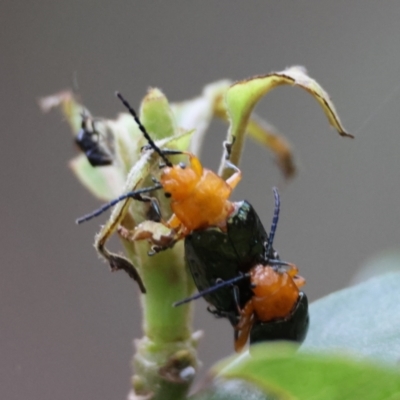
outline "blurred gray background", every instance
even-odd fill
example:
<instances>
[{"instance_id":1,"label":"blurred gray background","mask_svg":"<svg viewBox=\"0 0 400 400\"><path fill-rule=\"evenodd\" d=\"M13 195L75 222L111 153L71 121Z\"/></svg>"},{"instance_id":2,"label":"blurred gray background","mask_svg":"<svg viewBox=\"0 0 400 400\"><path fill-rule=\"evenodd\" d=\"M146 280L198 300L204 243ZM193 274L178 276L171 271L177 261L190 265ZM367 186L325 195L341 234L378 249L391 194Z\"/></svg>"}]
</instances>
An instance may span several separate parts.
<instances>
[{"instance_id":1,"label":"blurred gray background","mask_svg":"<svg viewBox=\"0 0 400 400\"><path fill-rule=\"evenodd\" d=\"M92 247L94 233L107 216L77 228L74 219L100 204L78 184L66 164L76 153L68 127L57 111L43 116L36 103L38 98L72 86L74 76L78 77L80 96L95 115L113 117L123 109L112 93L119 88L137 108L149 85L160 87L173 102L196 96L205 84L223 78L240 79L301 63L328 90L348 131L356 135L355 141L341 137L331 129L315 100L302 90L288 87L278 88L263 100L256 111L285 133L292 144L300 167L297 178L286 185L268 153L248 141L242 164L244 177L233 198L250 200L268 227L273 209L272 185L279 185L281 196L281 218L275 244L284 259L296 263L307 280L306 290L311 301L348 285L358 269L377 253L396 249L399 235L400 107L400 2L363 0L355 1L177 1L171 2L121 1L105 2L72 0L65 2L3 0L0 5L1 168L2 186L1 216L0 343L0 398L5 399L124 399L129 388L132 339L141 335L138 290L125 274L110 274L107 266L98 259ZM204 371L218 359L232 352L232 331L226 321L216 321L205 311L206 305L201 299L196 306L196 326L206 333L199 349ZM202 155L206 167L217 168L227 127L221 123L213 123Z\"/></svg>"}]
</instances>

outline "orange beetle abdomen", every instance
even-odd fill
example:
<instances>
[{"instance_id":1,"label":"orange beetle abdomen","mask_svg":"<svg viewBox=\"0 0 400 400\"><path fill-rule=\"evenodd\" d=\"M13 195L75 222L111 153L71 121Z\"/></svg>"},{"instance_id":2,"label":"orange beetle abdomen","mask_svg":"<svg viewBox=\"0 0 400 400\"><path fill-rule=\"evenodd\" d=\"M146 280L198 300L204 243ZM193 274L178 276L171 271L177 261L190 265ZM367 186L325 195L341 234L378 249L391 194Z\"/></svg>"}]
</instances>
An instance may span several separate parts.
<instances>
[{"instance_id":1,"label":"orange beetle abdomen","mask_svg":"<svg viewBox=\"0 0 400 400\"><path fill-rule=\"evenodd\" d=\"M291 275L290 272L279 272L268 266L257 265L251 272L251 280L255 287L253 290L254 295L250 301L253 303L254 313L260 321L266 322L274 319L287 317L293 309L299 298L299 289Z\"/></svg>"}]
</instances>

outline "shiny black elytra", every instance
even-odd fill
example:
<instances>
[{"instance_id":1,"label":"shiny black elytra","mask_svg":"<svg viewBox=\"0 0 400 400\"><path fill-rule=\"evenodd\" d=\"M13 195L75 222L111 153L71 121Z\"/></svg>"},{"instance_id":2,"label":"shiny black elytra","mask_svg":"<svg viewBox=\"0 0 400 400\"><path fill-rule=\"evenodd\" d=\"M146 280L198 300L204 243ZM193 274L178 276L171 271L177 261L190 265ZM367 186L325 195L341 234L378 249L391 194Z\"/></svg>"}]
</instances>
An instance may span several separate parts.
<instances>
[{"instance_id":1,"label":"shiny black elytra","mask_svg":"<svg viewBox=\"0 0 400 400\"><path fill-rule=\"evenodd\" d=\"M246 273L255 265L261 263L265 260L265 243L268 243L268 236L257 214L251 204L246 201L235 203L237 208L227 221L227 231L223 232L218 228L212 228L194 231L185 238L185 258L199 292L206 290L222 281L228 281L242 274ZM219 316L227 317L234 326L237 322L237 307L243 308L246 303L253 295L249 278L245 278L232 286L226 286L204 296L205 300L214 308L213 313ZM268 258L274 258L272 247ZM235 295L234 290L240 293L239 299Z\"/></svg>"},{"instance_id":2,"label":"shiny black elytra","mask_svg":"<svg viewBox=\"0 0 400 400\"><path fill-rule=\"evenodd\" d=\"M300 292L298 301L291 313L285 318L267 322L256 321L250 332L250 344L253 344L265 341L284 340L302 343L306 337L309 325L308 299L304 292Z\"/></svg>"}]
</instances>

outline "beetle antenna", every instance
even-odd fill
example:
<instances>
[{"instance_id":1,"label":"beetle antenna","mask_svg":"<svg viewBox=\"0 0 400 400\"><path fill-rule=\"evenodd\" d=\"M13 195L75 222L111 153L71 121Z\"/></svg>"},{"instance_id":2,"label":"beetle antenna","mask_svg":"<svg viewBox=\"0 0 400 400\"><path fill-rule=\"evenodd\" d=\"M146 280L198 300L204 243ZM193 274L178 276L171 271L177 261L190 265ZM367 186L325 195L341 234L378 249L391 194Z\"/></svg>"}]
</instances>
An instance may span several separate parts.
<instances>
[{"instance_id":1,"label":"beetle antenna","mask_svg":"<svg viewBox=\"0 0 400 400\"><path fill-rule=\"evenodd\" d=\"M273 218L271 226L269 238L268 242L267 253L266 251L267 256L267 258L272 249L273 242L277 227L279 219L280 207L280 197L278 191L276 187L273 187L273 191L275 200L275 206Z\"/></svg>"},{"instance_id":2,"label":"beetle antenna","mask_svg":"<svg viewBox=\"0 0 400 400\"><path fill-rule=\"evenodd\" d=\"M244 279L250 277L249 273L245 274L243 274L226 281L221 281L223 282L218 283L213 286L198 293L192 296L174 303L173 304L174 307L176 307L187 303L197 299L213 292L227 286Z\"/></svg>"},{"instance_id":3,"label":"beetle antenna","mask_svg":"<svg viewBox=\"0 0 400 400\"><path fill-rule=\"evenodd\" d=\"M96 210L77 219L76 222L78 224L88 221L98 216L121 201L122 201L128 198L139 200L141 199L141 194L151 192L151 191L161 189L162 185L160 183L156 183L154 186L140 189L135 191L132 191L122 195L115 199L105 204Z\"/></svg>"},{"instance_id":4,"label":"beetle antenna","mask_svg":"<svg viewBox=\"0 0 400 400\"><path fill-rule=\"evenodd\" d=\"M133 117L139 128L150 145L159 155L163 160L168 167L172 167L172 164L166 157L158 146L157 147L154 141L153 141L138 117L136 112L135 111L124 97L117 91L115 94L120 99L123 104L128 110Z\"/></svg>"}]
</instances>

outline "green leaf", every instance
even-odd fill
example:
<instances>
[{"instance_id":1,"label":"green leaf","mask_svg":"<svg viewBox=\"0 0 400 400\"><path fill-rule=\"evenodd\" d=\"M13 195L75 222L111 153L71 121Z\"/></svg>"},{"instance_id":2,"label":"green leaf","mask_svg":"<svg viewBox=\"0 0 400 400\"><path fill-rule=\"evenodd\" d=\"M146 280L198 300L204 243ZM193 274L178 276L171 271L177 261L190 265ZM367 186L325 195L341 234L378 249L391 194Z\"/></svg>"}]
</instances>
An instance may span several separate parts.
<instances>
[{"instance_id":1,"label":"green leaf","mask_svg":"<svg viewBox=\"0 0 400 400\"><path fill-rule=\"evenodd\" d=\"M285 138L277 129L264 119L261 118L254 113L253 112L248 121L246 128L246 134L260 145L262 145L269 149L275 157L279 168L286 179L292 178L296 172L296 168L293 153L290 144ZM225 96L220 96L216 98L214 112L216 116L229 123L228 105L225 101ZM228 138L228 142L232 142L232 138ZM238 134L241 135L243 132ZM227 93L228 88L226 90Z\"/></svg>"},{"instance_id":2,"label":"green leaf","mask_svg":"<svg viewBox=\"0 0 400 400\"><path fill-rule=\"evenodd\" d=\"M234 164L238 165L244 142L245 133L253 109L257 103L263 96L276 87L282 85L287 85L298 86L311 94L320 104L330 123L337 131L341 136L354 137L345 131L333 104L330 99L329 96L317 82L308 76L304 68L295 66L280 72L275 72L262 76L257 76L241 81L234 83L227 92L226 97L226 106L230 121L230 125L228 142L233 143L231 151L230 159ZM226 172L224 162L220 167L220 171L224 170L223 177L230 175Z\"/></svg>"},{"instance_id":3,"label":"green leaf","mask_svg":"<svg viewBox=\"0 0 400 400\"><path fill-rule=\"evenodd\" d=\"M353 287L339 291L313 303L310 308L310 330L302 349L307 350L320 350L345 351L397 364L400 358L400 271L379 276Z\"/></svg>"},{"instance_id":4,"label":"green leaf","mask_svg":"<svg viewBox=\"0 0 400 400\"><path fill-rule=\"evenodd\" d=\"M190 151L198 155L200 154L204 138L207 130L211 122L212 118L217 117L227 123L229 122L225 100L225 96L232 82L228 80L221 80L205 86L201 95L193 99L178 103L170 104L179 127L185 130L195 129L190 146ZM247 126L246 130L249 137L270 150L276 158L277 163L285 178L290 178L294 176L296 169L291 148L287 140L268 122L253 114Z\"/></svg>"},{"instance_id":5,"label":"green leaf","mask_svg":"<svg viewBox=\"0 0 400 400\"><path fill-rule=\"evenodd\" d=\"M400 352L400 272L392 272L376 277L356 286L334 293L310 305L310 332L300 351L296 353L297 346L286 344L266 343L251 347L250 351L230 360L222 362L212 369L220 377L226 378L242 379L262 387L265 393L274 394L276 398L295 399L400 399L400 370L389 368L390 364L398 365ZM383 260L377 260L377 265Z\"/></svg>"},{"instance_id":6,"label":"green leaf","mask_svg":"<svg viewBox=\"0 0 400 400\"><path fill-rule=\"evenodd\" d=\"M92 167L84 154L81 154L69 162L69 166L83 185L96 197L105 201L109 201L120 195L121 188L124 183L124 178L119 169L115 166L95 167L97 168Z\"/></svg>"},{"instance_id":7,"label":"green leaf","mask_svg":"<svg viewBox=\"0 0 400 400\"><path fill-rule=\"evenodd\" d=\"M244 379L262 388L268 393L274 393L276 398L305 400L316 399L336 400L355 399L371 400L386 399L400 399L400 371L363 361L358 361L342 356L322 354L307 354L303 352L296 352L296 346L282 343L265 343L253 347L252 356L242 357L228 365L220 373L220 377Z\"/></svg>"},{"instance_id":8,"label":"green leaf","mask_svg":"<svg viewBox=\"0 0 400 400\"><path fill-rule=\"evenodd\" d=\"M218 99L224 96L231 83L229 80L222 80L207 85L205 86L201 95L193 99L171 104L171 106L179 128L186 130L195 130L191 141L189 150L197 155L200 154L204 138L215 112L214 108L218 101Z\"/></svg>"},{"instance_id":9,"label":"green leaf","mask_svg":"<svg viewBox=\"0 0 400 400\"><path fill-rule=\"evenodd\" d=\"M115 151L116 160L115 165L119 170L125 181L127 175L132 167L138 162L141 156L141 148L148 143L144 138L143 135L138 126L130 114L124 113L120 113L116 120L109 119L103 121L107 128L109 133L113 139L113 143ZM122 185L120 185L120 191L121 189Z\"/></svg>"},{"instance_id":10,"label":"green leaf","mask_svg":"<svg viewBox=\"0 0 400 400\"><path fill-rule=\"evenodd\" d=\"M268 396L256 386L242 380L234 379L225 380L221 379L218 379L208 388L190 397L189 400L270 400L277 399L276 397Z\"/></svg>"},{"instance_id":11,"label":"green leaf","mask_svg":"<svg viewBox=\"0 0 400 400\"><path fill-rule=\"evenodd\" d=\"M177 131L175 120L173 113L166 97L158 88L151 88L142 101L141 106L140 120L154 141L155 140L164 139L175 135Z\"/></svg>"}]
</instances>

